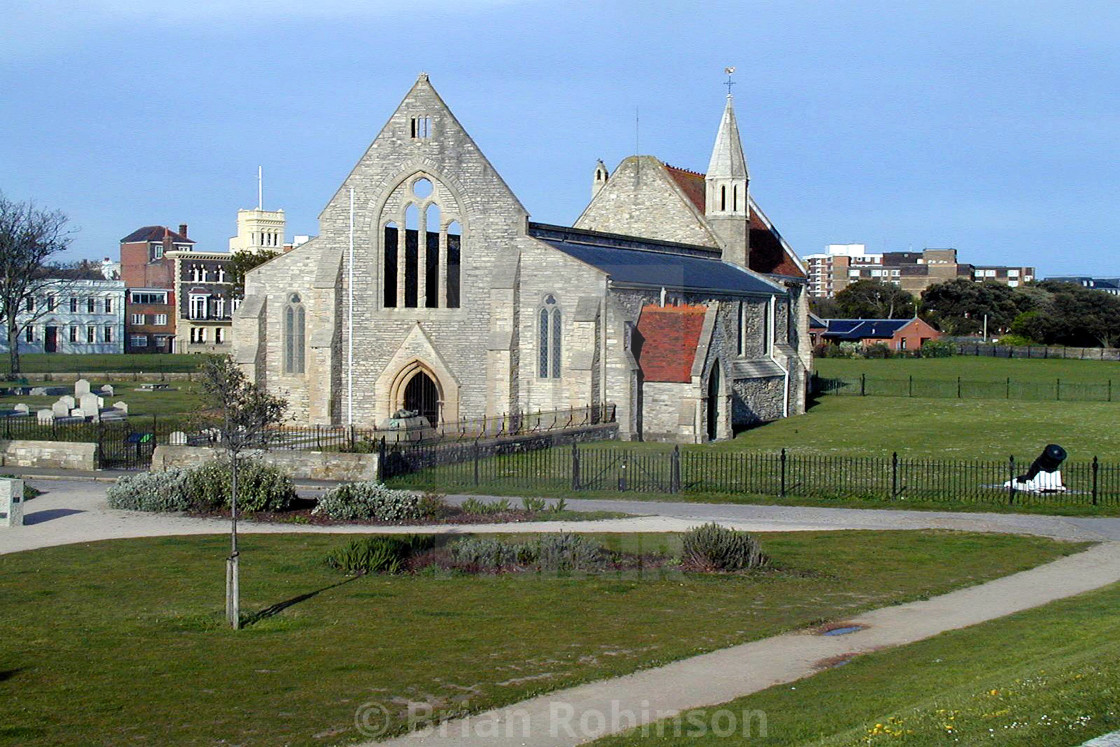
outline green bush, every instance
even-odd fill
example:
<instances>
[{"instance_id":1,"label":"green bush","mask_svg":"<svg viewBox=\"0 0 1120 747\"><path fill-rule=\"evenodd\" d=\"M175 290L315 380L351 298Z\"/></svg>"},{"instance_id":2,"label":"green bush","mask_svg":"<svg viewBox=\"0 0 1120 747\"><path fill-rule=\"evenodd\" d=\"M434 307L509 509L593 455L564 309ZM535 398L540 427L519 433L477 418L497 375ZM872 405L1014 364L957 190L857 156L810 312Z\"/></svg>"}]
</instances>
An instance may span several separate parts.
<instances>
[{"instance_id":1,"label":"green bush","mask_svg":"<svg viewBox=\"0 0 1120 747\"><path fill-rule=\"evenodd\" d=\"M238 509L245 512L286 511L298 497L289 477L277 468L255 460L247 459L239 461L238 478ZM230 507L232 492L231 469L229 463L223 460L212 462L190 471L190 491L195 498L196 508L204 510Z\"/></svg>"},{"instance_id":2,"label":"green bush","mask_svg":"<svg viewBox=\"0 0 1120 747\"><path fill-rule=\"evenodd\" d=\"M504 513L512 510L512 505L508 499L503 499L487 502L473 497L465 500L461 506L462 509L465 513L479 515L487 515Z\"/></svg>"},{"instance_id":3,"label":"green bush","mask_svg":"<svg viewBox=\"0 0 1120 747\"><path fill-rule=\"evenodd\" d=\"M326 557L326 565L350 575L359 575L369 573L397 573L404 569L405 564L410 558L435 546L435 537L430 535L379 535L359 538L352 540L346 545L331 551Z\"/></svg>"},{"instance_id":4,"label":"green bush","mask_svg":"<svg viewBox=\"0 0 1120 747\"><path fill-rule=\"evenodd\" d=\"M121 476L106 492L110 507L123 509L164 512L185 511L211 511L229 507L231 499L230 465L224 461L209 463L200 467ZM243 460L239 466L239 480L238 499L239 510L248 512L288 510L297 496L290 479L278 469L254 460Z\"/></svg>"},{"instance_id":5,"label":"green bush","mask_svg":"<svg viewBox=\"0 0 1120 747\"><path fill-rule=\"evenodd\" d=\"M527 512L534 513L543 512L547 507L547 502L544 498L534 497L522 497L522 503L523 509Z\"/></svg>"},{"instance_id":6,"label":"green bush","mask_svg":"<svg viewBox=\"0 0 1120 747\"><path fill-rule=\"evenodd\" d=\"M401 521L421 519L420 496L410 491L390 489L383 484L373 481L344 484L327 492L319 500L318 504L313 510L313 514L324 515L337 520L356 520Z\"/></svg>"},{"instance_id":7,"label":"green bush","mask_svg":"<svg viewBox=\"0 0 1120 747\"><path fill-rule=\"evenodd\" d=\"M998 340L998 345L1013 346L1036 346L1040 344L1036 341L1028 337L1021 335L1012 333L1001 336Z\"/></svg>"},{"instance_id":8,"label":"green bush","mask_svg":"<svg viewBox=\"0 0 1120 747\"><path fill-rule=\"evenodd\" d=\"M683 547L682 558L685 566L697 570L733 571L759 568L768 564L768 559L762 552L757 540L747 533L726 528L713 522L689 530L683 537Z\"/></svg>"},{"instance_id":9,"label":"green bush","mask_svg":"<svg viewBox=\"0 0 1120 747\"><path fill-rule=\"evenodd\" d=\"M865 347L863 351L863 356L868 359L888 359L894 357L894 352L885 343L877 342Z\"/></svg>"},{"instance_id":10,"label":"green bush","mask_svg":"<svg viewBox=\"0 0 1120 747\"><path fill-rule=\"evenodd\" d=\"M23 501L27 501L41 495L41 491L33 487L23 478L14 474L2 474L0 478L24 479Z\"/></svg>"},{"instance_id":11,"label":"green bush","mask_svg":"<svg viewBox=\"0 0 1120 747\"><path fill-rule=\"evenodd\" d=\"M581 535L563 533L559 534L544 534L526 542L510 542L499 539L472 537L462 539L449 546L450 558L454 564L482 571L495 571L516 568L550 571L597 570L605 565L607 558L606 552L598 542Z\"/></svg>"},{"instance_id":12,"label":"green bush","mask_svg":"<svg viewBox=\"0 0 1120 747\"><path fill-rule=\"evenodd\" d=\"M946 340L928 340L920 347L920 354L922 358L943 358L952 357L955 353L955 347L953 343Z\"/></svg>"},{"instance_id":13,"label":"green bush","mask_svg":"<svg viewBox=\"0 0 1120 747\"><path fill-rule=\"evenodd\" d=\"M426 518L434 518L440 516L449 508L444 495L432 493L426 493L419 499L418 509L421 517Z\"/></svg>"},{"instance_id":14,"label":"green bush","mask_svg":"<svg viewBox=\"0 0 1120 747\"><path fill-rule=\"evenodd\" d=\"M141 472L122 476L108 488L106 495L108 504L112 508L131 510L169 512L187 511L195 508L194 497L191 493L191 470L181 469L172 469L162 472Z\"/></svg>"}]
</instances>

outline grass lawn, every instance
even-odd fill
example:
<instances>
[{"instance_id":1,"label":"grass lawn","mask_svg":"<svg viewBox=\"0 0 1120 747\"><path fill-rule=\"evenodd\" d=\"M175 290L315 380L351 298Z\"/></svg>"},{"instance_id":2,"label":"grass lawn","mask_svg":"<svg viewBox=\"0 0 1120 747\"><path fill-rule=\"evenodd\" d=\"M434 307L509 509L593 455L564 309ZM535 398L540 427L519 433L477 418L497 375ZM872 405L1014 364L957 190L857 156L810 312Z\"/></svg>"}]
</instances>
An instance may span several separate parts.
<instances>
[{"instance_id":1,"label":"grass lawn","mask_svg":"<svg viewBox=\"0 0 1120 747\"><path fill-rule=\"evenodd\" d=\"M319 745L355 742L354 711L367 702L381 703L390 711L392 729L402 729L408 702L428 703L443 715L508 704L532 695L851 615L857 611L940 593L1034 566L1083 547L1039 538L928 532L824 532L765 535L761 541L778 570L730 577L651 572L580 577L427 575L342 578L323 564L324 552L350 539L323 535L250 535L242 537L242 609L254 612L288 600L297 602L235 634L221 626L225 537L173 537L89 543L0 556L0 626L0 696L5 704L0 743L27 745L226 743L245 745ZM628 535L601 538L613 547L679 549L676 535Z\"/></svg>"},{"instance_id":2,"label":"grass lawn","mask_svg":"<svg viewBox=\"0 0 1120 747\"><path fill-rule=\"evenodd\" d=\"M97 374L91 374L88 379L94 392L106 383L114 386L114 396L105 398L107 406L121 400L128 404L130 419L138 429L150 428L150 419L152 415L162 418L170 417L185 418L196 414L200 408L202 393L199 381L167 381L169 389L161 391L138 391L144 382L116 379ZM27 404L33 412L41 408L48 408L57 400L57 396L6 396L0 397L0 409L8 409L19 403ZM73 382L48 382L28 377L31 386L53 386L64 387L73 394ZM142 422L146 417L149 422Z\"/></svg>"},{"instance_id":3,"label":"grass lawn","mask_svg":"<svg viewBox=\"0 0 1120 747\"><path fill-rule=\"evenodd\" d=\"M820 376L857 377L861 375L904 379L912 374L915 378L953 380L959 376L963 379L1001 381L1009 377L1014 380L1053 381L1058 378L1070 383L1104 382L1113 377L1120 386L1120 362L1104 361L1048 359L1012 359L966 356L955 356L948 358L921 359L911 358L883 359L856 359L816 358L813 365Z\"/></svg>"},{"instance_id":4,"label":"grass lawn","mask_svg":"<svg viewBox=\"0 0 1120 747\"><path fill-rule=\"evenodd\" d=\"M722 706L737 715L754 711L749 745L828 745L832 746L962 744L1074 746L1120 727L1120 584L893 650L866 655L792 685L777 686ZM681 728L697 725L689 744L727 744L729 740L713 737L715 707L686 714ZM595 741L599 747L681 744L680 738L658 738L655 726L641 734L627 734ZM760 733L758 712L765 713L765 734ZM660 734L674 735L671 721Z\"/></svg>"},{"instance_id":5,"label":"grass lawn","mask_svg":"<svg viewBox=\"0 0 1120 747\"><path fill-rule=\"evenodd\" d=\"M52 373L138 372L153 373L194 372L201 364L205 356L197 354L22 354L20 358L22 374L30 378L35 374ZM4 354L0 359L0 375L10 372L8 355Z\"/></svg>"},{"instance_id":6,"label":"grass lawn","mask_svg":"<svg viewBox=\"0 0 1120 747\"><path fill-rule=\"evenodd\" d=\"M1120 431L1116 427L1120 406L1086 402L1040 402L823 396L805 415L777 421L743 432L734 439L709 446L714 449L795 449L800 452L826 455L881 456L897 451L901 456L922 456L952 459L1005 459L1011 454L1030 463L1047 443L1059 443L1068 451L1071 459L1090 460L1094 455L1111 460L1120 449Z\"/></svg>"}]
</instances>

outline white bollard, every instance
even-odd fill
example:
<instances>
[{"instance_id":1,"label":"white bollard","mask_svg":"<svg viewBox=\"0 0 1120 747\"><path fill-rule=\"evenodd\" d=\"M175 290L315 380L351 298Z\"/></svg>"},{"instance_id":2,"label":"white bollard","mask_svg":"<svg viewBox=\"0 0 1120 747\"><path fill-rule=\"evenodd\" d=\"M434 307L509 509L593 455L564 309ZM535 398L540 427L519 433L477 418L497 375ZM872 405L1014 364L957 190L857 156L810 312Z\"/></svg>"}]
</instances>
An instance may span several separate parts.
<instances>
[{"instance_id":1,"label":"white bollard","mask_svg":"<svg viewBox=\"0 0 1120 747\"><path fill-rule=\"evenodd\" d=\"M22 479L0 478L0 526L23 526L24 483Z\"/></svg>"}]
</instances>

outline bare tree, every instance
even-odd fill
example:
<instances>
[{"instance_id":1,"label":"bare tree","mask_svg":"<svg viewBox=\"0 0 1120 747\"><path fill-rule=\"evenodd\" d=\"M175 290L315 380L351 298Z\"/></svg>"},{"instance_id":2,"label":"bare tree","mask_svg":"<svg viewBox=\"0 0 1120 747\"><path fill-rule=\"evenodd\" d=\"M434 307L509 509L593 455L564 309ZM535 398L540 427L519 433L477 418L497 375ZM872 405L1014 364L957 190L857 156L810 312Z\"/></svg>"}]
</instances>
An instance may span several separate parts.
<instances>
[{"instance_id":1,"label":"bare tree","mask_svg":"<svg viewBox=\"0 0 1120 747\"><path fill-rule=\"evenodd\" d=\"M284 400L269 394L246 378L242 370L227 356L213 356L207 358L201 369L203 389L212 408L220 445L224 450L231 467L231 551L227 563L226 614L229 622L234 629L240 628L239 583L239 558L237 528L238 468L243 452L253 449L266 449L274 433L272 427L280 422L287 407Z\"/></svg>"},{"instance_id":2,"label":"bare tree","mask_svg":"<svg viewBox=\"0 0 1120 747\"><path fill-rule=\"evenodd\" d=\"M71 235L67 217L59 211L40 209L32 202L13 202L0 194L0 321L3 325L9 347L10 375L16 377L20 372L19 338L24 329L36 319L50 310L45 304L36 303L46 286L55 282L47 270L49 260L69 246Z\"/></svg>"}]
</instances>

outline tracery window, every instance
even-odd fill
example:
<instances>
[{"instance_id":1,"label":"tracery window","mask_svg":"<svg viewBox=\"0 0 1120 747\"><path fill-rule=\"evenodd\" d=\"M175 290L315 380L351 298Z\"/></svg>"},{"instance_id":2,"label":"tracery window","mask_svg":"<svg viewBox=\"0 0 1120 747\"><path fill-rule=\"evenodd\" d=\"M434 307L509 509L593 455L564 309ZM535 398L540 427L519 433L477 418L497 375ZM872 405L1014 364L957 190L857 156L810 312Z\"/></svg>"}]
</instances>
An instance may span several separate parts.
<instances>
[{"instance_id":1,"label":"tracery window","mask_svg":"<svg viewBox=\"0 0 1120 747\"><path fill-rule=\"evenodd\" d=\"M302 374L305 370L305 309L298 293L292 293L284 309L284 362L283 369L285 374Z\"/></svg>"},{"instance_id":2,"label":"tracery window","mask_svg":"<svg viewBox=\"0 0 1120 747\"><path fill-rule=\"evenodd\" d=\"M546 296L538 314L539 333L538 374L539 378L559 378L561 373L562 318L560 309L554 296L550 294Z\"/></svg>"},{"instance_id":3,"label":"tracery window","mask_svg":"<svg viewBox=\"0 0 1120 747\"><path fill-rule=\"evenodd\" d=\"M382 222L382 301L385 308L460 308L461 248L461 229L443 193L437 190L430 179L420 176L407 185L404 203Z\"/></svg>"}]
</instances>

